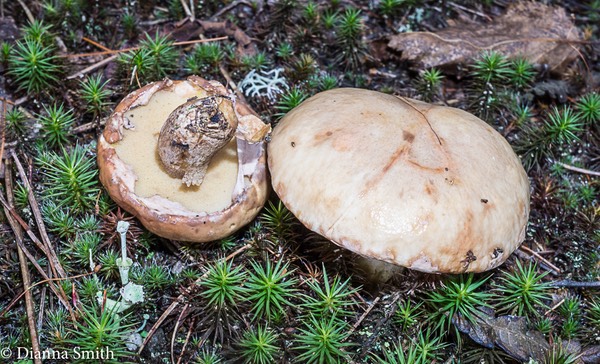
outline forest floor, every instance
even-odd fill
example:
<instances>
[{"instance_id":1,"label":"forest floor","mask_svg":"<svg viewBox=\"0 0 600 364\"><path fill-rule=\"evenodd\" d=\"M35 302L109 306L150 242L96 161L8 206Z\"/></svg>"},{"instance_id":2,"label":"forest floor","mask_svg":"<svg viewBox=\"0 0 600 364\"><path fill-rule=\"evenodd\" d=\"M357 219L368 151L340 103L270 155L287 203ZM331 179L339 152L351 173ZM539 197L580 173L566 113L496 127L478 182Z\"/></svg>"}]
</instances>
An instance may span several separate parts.
<instances>
[{"instance_id":1,"label":"forest floor","mask_svg":"<svg viewBox=\"0 0 600 364\"><path fill-rule=\"evenodd\" d=\"M600 183L600 0L513 2L509 1L349 0L314 1L296 0L221 1L146 0L21 0L0 2L1 189L0 236L0 363L46 362L163 363L600 363ZM193 247L152 234L112 201L99 180L95 146L109 116L123 97L142 86L165 78L184 79L192 74L223 83L249 104L263 120L275 127L282 116L315 93L339 87L358 87L462 109L479 116L506 138L522 161L531 183L531 210L525 241L501 267L479 274L443 275L400 270L388 282L372 282L356 263L357 257L303 227L272 192L265 207L253 222L227 238ZM120 244L117 222L128 221L127 243L132 262L131 281L145 292L142 300L121 311ZM251 72L276 82L271 94L248 92Z\"/></svg>"}]
</instances>

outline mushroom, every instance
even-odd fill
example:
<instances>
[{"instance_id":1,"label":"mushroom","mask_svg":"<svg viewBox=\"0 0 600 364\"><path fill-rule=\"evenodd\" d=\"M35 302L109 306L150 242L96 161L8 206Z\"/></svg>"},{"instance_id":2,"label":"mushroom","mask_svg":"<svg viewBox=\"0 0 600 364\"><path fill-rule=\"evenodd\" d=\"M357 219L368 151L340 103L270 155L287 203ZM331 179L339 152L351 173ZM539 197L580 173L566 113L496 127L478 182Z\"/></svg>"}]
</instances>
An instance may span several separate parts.
<instances>
[{"instance_id":1,"label":"mushroom","mask_svg":"<svg viewBox=\"0 0 600 364\"><path fill-rule=\"evenodd\" d=\"M252 220L263 206L267 196L266 156L264 138L270 130L244 103L232 97L221 83L192 76L182 81L165 80L150 84L130 94L122 100L108 120L104 131L98 141L98 161L101 181L114 201L139 219L147 229L162 237L191 242L206 242L228 236Z\"/></svg>"},{"instance_id":2,"label":"mushroom","mask_svg":"<svg viewBox=\"0 0 600 364\"><path fill-rule=\"evenodd\" d=\"M485 271L500 265L524 240L529 211L529 182L521 163L506 140L482 120L464 111L362 89L342 88L319 93L288 113L274 129L268 148L268 160L273 188L286 206L305 226L337 244L363 256L425 272L456 273Z\"/></svg>"}]
</instances>

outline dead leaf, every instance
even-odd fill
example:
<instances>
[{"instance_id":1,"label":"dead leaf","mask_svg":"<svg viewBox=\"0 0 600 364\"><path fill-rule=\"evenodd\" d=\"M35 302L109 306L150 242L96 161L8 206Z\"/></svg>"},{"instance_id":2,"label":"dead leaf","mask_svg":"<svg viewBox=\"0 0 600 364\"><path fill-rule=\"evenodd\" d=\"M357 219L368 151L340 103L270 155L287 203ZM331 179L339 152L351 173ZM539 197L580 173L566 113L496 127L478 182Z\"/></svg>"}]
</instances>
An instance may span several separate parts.
<instances>
[{"instance_id":1,"label":"dead leaf","mask_svg":"<svg viewBox=\"0 0 600 364\"><path fill-rule=\"evenodd\" d=\"M600 345L594 345L596 346L589 347L584 350L581 354L581 359L584 363L589 364L600 363Z\"/></svg>"},{"instance_id":2,"label":"dead leaf","mask_svg":"<svg viewBox=\"0 0 600 364\"><path fill-rule=\"evenodd\" d=\"M187 41L197 39L200 34L232 37L237 43L237 54L240 56L252 56L259 52L256 44L253 39L249 36L235 24L230 21L210 21L200 20L190 21L188 19L185 21L181 21L177 23L167 23L164 28L164 33L169 35L172 39L178 42Z\"/></svg>"},{"instance_id":3,"label":"dead leaf","mask_svg":"<svg viewBox=\"0 0 600 364\"><path fill-rule=\"evenodd\" d=\"M221 22L197 20L197 21L202 27L205 32L210 33L223 34L234 38L238 44L237 51L239 56L253 56L258 52L257 47L252 38L243 31L235 24L229 20Z\"/></svg>"},{"instance_id":4,"label":"dead leaf","mask_svg":"<svg viewBox=\"0 0 600 364\"><path fill-rule=\"evenodd\" d=\"M505 14L494 19L491 23L459 22L438 32L422 32L404 33L391 36L388 46L394 50L402 52L402 58L414 62L419 69L435 67L451 68L462 63L467 63L485 50L495 50L510 58L521 56L536 64L547 64L550 70L558 72L578 57L579 42L582 38L582 33L574 24L563 8L549 6L535 2L520 2L510 6Z\"/></svg>"},{"instance_id":5,"label":"dead leaf","mask_svg":"<svg viewBox=\"0 0 600 364\"><path fill-rule=\"evenodd\" d=\"M575 356L581 353L581 348L582 350L581 343L577 340L567 340L562 342L562 348L566 353L571 354Z\"/></svg>"},{"instance_id":6,"label":"dead leaf","mask_svg":"<svg viewBox=\"0 0 600 364\"><path fill-rule=\"evenodd\" d=\"M499 347L509 355L514 358L521 361L526 361L531 358L537 361L541 361L550 347L543 335L540 332L528 330L525 317L511 315L495 317L493 310L487 309L483 309L475 318L473 323L457 315L453 316L453 322L460 331L466 334L479 344L487 348Z\"/></svg>"}]
</instances>

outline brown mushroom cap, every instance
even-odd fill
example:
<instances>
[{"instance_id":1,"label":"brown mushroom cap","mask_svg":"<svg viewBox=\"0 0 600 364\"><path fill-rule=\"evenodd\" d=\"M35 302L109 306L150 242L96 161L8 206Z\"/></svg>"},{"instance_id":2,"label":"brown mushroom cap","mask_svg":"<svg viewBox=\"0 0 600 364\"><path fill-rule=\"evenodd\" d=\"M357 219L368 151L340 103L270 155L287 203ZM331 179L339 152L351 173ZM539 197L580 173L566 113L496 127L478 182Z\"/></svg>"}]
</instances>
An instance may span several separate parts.
<instances>
[{"instance_id":1,"label":"brown mushroom cap","mask_svg":"<svg viewBox=\"0 0 600 364\"><path fill-rule=\"evenodd\" d=\"M273 187L286 206L304 225L341 246L365 256L426 272L460 273L485 271L501 264L523 242L529 211L529 182L521 163L506 140L489 125L469 113L453 108L438 106L368 90L345 88L318 93L284 116L273 132L268 148L268 161Z\"/></svg>"},{"instance_id":2,"label":"brown mushroom cap","mask_svg":"<svg viewBox=\"0 0 600 364\"><path fill-rule=\"evenodd\" d=\"M161 164L157 151L158 137L162 125L156 118L166 119L170 112L191 97L204 97L212 95L230 95L223 85L191 75L186 81L166 80L150 84L130 94L120 102L107 122L105 129L98 142L98 159L100 180L116 203L137 217L147 229L162 237L191 242L207 242L228 236L252 220L265 203L268 191L264 137L270 129L249 108L239 101L234 104L239 123L234 138L212 158L202 186L187 187L178 179L168 175ZM139 166L135 160L143 160Z\"/></svg>"}]
</instances>

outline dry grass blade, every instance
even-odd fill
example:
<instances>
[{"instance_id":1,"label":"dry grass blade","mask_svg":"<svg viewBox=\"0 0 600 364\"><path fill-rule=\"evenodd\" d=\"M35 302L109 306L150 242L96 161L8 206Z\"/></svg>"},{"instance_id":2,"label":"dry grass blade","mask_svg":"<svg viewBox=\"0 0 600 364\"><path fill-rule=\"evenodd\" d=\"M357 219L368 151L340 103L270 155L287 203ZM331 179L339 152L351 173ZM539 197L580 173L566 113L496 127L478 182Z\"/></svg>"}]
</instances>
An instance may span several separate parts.
<instances>
[{"instance_id":1,"label":"dry grass blade","mask_svg":"<svg viewBox=\"0 0 600 364\"><path fill-rule=\"evenodd\" d=\"M22 249L18 246L17 248L25 298L25 304L28 323L30 336L31 345L34 352L40 352L40 346L35 319L35 308L31 291L31 280L26 258ZM12 177L10 165L7 160L5 174L5 186L9 205L13 205L13 198ZM23 236L23 231L18 226L14 226L14 231L16 238L22 240ZM34 364L41 364L42 362L40 357L34 356Z\"/></svg>"},{"instance_id":2,"label":"dry grass blade","mask_svg":"<svg viewBox=\"0 0 600 364\"><path fill-rule=\"evenodd\" d=\"M118 50L114 50L106 49L102 51L98 52L75 54L69 54L64 57L84 57L102 55L109 54L113 55L103 60L97 62L71 75L67 76L67 79L74 79L82 76L115 60L118 56L118 54L130 51L139 49L139 47L132 47ZM188 45L192 44L216 41L226 40L228 37L218 37L216 38L204 39L200 40L180 42L173 43L174 46ZM99 44L97 44L98 47L105 48Z\"/></svg>"},{"instance_id":3,"label":"dry grass blade","mask_svg":"<svg viewBox=\"0 0 600 364\"><path fill-rule=\"evenodd\" d=\"M177 338L177 334L180 326L183 321L183 318L189 307L189 304L186 304L182 309L175 324L172 335L170 344L170 348L171 362L174 363L179 362L179 360L175 361L175 357L174 350L175 342ZM183 354L184 350L183 349L181 354Z\"/></svg>"},{"instance_id":4,"label":"dry grass blade","mask_svg":"<svg viewBox=\"0 0 600 364\"><path fill-rule=\"evenodd\" d=\"M30 205L40 234L47 251L47 258L53 263L53 267L61 278L68 277L59 261L53 246L48 236L38 203L34 196L32 187L28 179L24 169L16 154L13 149L11 155L17 168L21 180L28 193L28 200Z\"/></svg>"},{"instance_id":5,"label":"dry grass blade","mask_svg":"<svg viewBox=\"0 0 600 364\"><path fill-rule=\"evenodd\" d=\"M32 13L23 0L17 0L19 4L20 4L28 19L30 23L33 23L35 20L35 18Z\"/></svg>"},{"instance_id":6,"label":"dry grass blade","mask_svg":"<svg viewBox=\"0 0 600 364\"><path fill-rule=\"evenodd\" d=\"M14 211L1 193L0 196L0 202L3 206L6 217L15 235L15 239L18 246L43 278L47 281L52 281L53 279L48 276L44 270L39 264L37 260L25 246L23 240L23 236L16 233L20 228L24 226L28 228L24 222ZM74 312L64 291L60 285L56 285L50 284L50 287L60 301L68 310L74 322L75 320ZM37 240L42 249L45 247ZM32 231L27 230L29 234Z\"/></svg>"}]
</instances>

